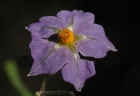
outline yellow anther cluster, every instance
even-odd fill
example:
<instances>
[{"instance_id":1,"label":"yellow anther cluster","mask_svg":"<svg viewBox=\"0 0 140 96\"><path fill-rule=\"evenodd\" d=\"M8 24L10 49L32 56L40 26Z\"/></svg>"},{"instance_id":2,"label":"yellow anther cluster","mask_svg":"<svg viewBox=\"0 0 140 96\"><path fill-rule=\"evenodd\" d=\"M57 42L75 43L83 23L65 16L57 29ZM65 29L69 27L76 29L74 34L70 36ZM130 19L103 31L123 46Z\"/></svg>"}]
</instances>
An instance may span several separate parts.
<instances>
[{"instance_id":1,"label":"yellow anther cluster","mask_svg":"<svg viewBox=\"0 0 140 96\"><path fill-rule=\"evenodd\" d=\"M61 29L58 33L58 36L60 40L63 44L69 44L74 42L74 35L72 31L68 29L64 28L65 29Z\"/></svg>"}]
</instances>

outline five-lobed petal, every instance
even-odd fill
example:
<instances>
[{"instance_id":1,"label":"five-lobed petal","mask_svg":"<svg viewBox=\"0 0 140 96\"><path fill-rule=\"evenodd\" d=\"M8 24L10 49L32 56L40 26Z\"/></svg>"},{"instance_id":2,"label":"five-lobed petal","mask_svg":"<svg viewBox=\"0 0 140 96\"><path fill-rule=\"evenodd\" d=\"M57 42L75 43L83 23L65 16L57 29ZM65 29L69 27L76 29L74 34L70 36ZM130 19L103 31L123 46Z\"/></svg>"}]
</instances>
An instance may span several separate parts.
<instances>
[{"instance_id":1,"label":"five-lobed petal","mask_svg":"<svg viewBox=\"0 0 140 96\"><path fill-rule=\"evenodd\" d=\"M71 11L63 10L57 13L57 17L53 16L45 16L40 19L39 22L31 24L30 25L30 26L26 28L31 32L32 36L32 40L30 44L31 53L34 60L34 61L33 65L29 74L29 76L39 75L40 74L54 74L58 71L62 69L62 73L63 79L67 82L69 82L74 85L77 91L79 91L83 88L85 81L96 73L94 63L93 61L84 60L80 59L78 52L79 52L84 56L88 56L96 58L102 58L106 55L109 50L116 51L115 47L114 46L108 39L105 34L104 30L102 26L97 24L94 24L94 16L93 14L89 12L84 12L75 10ZM63 29L67 29L74 33L74 40L70 43L62 44L61 40L59 38L58 33Z\"/></svg>"}]
</instances>

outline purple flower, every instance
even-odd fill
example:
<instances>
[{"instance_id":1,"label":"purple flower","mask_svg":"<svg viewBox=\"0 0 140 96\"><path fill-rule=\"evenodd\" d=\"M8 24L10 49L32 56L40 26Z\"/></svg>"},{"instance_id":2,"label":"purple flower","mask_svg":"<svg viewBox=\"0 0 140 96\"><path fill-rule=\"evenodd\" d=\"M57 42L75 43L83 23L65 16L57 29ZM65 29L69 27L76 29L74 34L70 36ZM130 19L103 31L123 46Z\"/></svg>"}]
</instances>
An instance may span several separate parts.
<instances>
[{"instance_id":1,"label":"purple flower","mask_svg":"<svg viewBox=\"0 0 140 96\"><path fill-rule=\"evenodd\" d=\"M92 13L88 12L84 12L75 10L71 11L61 10L63 11L58 12L56 17L54 16L45 16L41 18L40 18L39 22L34 23L25 28L31 32L32 40L29 46L30 47L32 56L34 60L34 62L30 72L27 76L32 76L42 74L54 74L60 70L62 69L62 75L63 79L67 82L69 82L74 85L77 91L81 91L84 85L85 81L96 73L95 70L94 62L92 61L85 60L80 58L79 53L80 53L84 56L98 58L104 58L109 50L113 51L117 51L114 46L108 39L105 34L104 30L102 26L94 23L94 16Z\"/></svg>"}]
</instances>

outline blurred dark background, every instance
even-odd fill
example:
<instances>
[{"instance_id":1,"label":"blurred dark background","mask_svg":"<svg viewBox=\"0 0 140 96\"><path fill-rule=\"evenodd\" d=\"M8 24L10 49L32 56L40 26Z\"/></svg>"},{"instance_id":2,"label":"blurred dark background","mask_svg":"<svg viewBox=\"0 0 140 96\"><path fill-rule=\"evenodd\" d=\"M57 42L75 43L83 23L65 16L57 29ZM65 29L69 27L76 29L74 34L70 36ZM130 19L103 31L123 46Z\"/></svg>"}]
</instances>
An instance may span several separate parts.
<instances>
[{"instance_id":1,"label":"blurred dark background","mask_svg":"<svg viewBox=\"0 0 140 96\"><path fill-rule=\"evenodd\" d=\"M107 36L111 42L115 45L119 52L109 52L105 58L99 59L89 58L87 59L92 59L95 63L96 71L96 75L86 81L85 85L81 92L76 92L75 88L71 84L67 83L63 80L61 76L61 72L58 72L52 80L51 84L49 85L48 90L73 91L76 96L140 96L140 50L138 30L140 26L139 22L140 22L138 14L140 13L139 8L138 9L139 3L134 0L77 0L18 0L6 0L0 3L0 44L0 60L1 66L0 73L0 96L21 96L17 91L12 85L10 81L7 77L4 71L3 66L3 62L8 59L13 58L17 62L21 77L24 84L33 94L40 89L43 78L47 75L41 75L33 77L27 77L33 61L30 55L30 50L28 46L31 40L31 37L29 32L25 30L25 26L28 26L30 23L37 22L40 17L48 15L56 15L58 11L63 10L74 10L72 9L82 10L86 12L92 12L95 16L95 23L101 24L104 28Z\"/></svg>"}]
</instances>

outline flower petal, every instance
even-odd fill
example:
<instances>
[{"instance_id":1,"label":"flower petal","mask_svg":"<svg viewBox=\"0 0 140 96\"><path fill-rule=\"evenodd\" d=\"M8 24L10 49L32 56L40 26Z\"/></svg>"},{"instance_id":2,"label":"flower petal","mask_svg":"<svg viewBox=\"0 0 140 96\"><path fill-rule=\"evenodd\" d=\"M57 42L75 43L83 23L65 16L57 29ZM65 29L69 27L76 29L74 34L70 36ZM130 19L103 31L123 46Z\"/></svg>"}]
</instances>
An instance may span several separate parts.
<instances>
[{"instance_id":1,"label":"flower petal","mask_svg":"<svg viewBox=\"0 0 140 96\"><path fill-rule=\"evenodd\" d=\"M81 91L81 90L83 87L86 80L87 79L94 75L95 75L95 70L94 63L91 61L90 61L79 59L78 62L78 66L75 61L75 60L68 61L70 62L65 66L64 67L62 70L62 74L63 78L66 82L69 82L74 85L77 91Z\"/></svg>"},{"instance_id":2,"label":"flower petal","mask_svg":"<svg viewBox=\"0 0 140 96\"><path fill-rule=\"evenodd\" d=\"M67 25L65 27L67 28L68 27L70 22L71 22L71 20L75 13L76 14L80 12L76 10L74 10L71 12L72 11L63 10L57 13L57 17L62 21L64 25Z\"/></svg>"},{"instance_id":3,"label":"flower petal","mask_svg":"<svg viewBox=\"0 0 140 96\"><path fill-rule=\"evenodd\" d=\"M33 75L44 74L51 74L49 75L54 74L58 71L67 63L67 59L69 58L70 50L69 49L65 47L62 47L58 49L53 51L45 60L43 64L42 65L41 59L38 63L37 60L35 63L37 63L37 64L34 64L29 75Z\"/></svg>"},{"instance_id":4,"label":"flower petal","mask_svg":"<svg viewBox=\"0 0 140 96\"><path fill-rule=\"evenodd\" d=\"M31 50L31 55L32 53L33 58L37 55L41 53L39 52L43 52L41 51L45 52L43 51L45 47L48 47L47 43L48 45L49 41L45 39L42 39L39 33L40 30L43 25L42 23L34 23L32 24L27 28L32 34L31 33L32 37L32 41L31 41L29 46ZM50 47L52 47L51 45Z\"/></svg>"},{"instance_id":5,"label":"flower petal","mask_svg":"<svg viewBox=\"0 0 140 96\"><path fill-rule=\"evenodd\" d=\"M90 40L86 39L88 40L84 40L77 42L77 45L76 46L78 51L84 56L88 56L96 58L102 58L106 56L106 54L109 50L105 45L96 40Z\"/></svg>"},{"instance_id":6,"label":"flower petal","mask_svg":"<svg viewBox=\"0 0 140 96\"><path fill-rule=\"evenodd\" d=\"M93 38L97 40L101 43L105 45L108 49L113 51L117 51L113 44L109 41L105 34L104 29L101 25L95 24L84 24L82 25L78 28L75 30L73 31L78 32L75 34L80 35L84 35L88 37Z\"/></svg>"},{"instance_id":7,"label":"flower petal","mask_svg":"<svg viewBox=\"0 0 140 96\"><path fill-rule=\"evenodd\" d=\"M24 27L33 34L37 36L38 36L40 31L43 26L45 26L44 23L38 22L37 23L33 23L31 24L27 27Z\"/></svg>"},{"instance_id":8,"label":"flower petal","mask_svg":"<svg viewBox=\"0 0 140 96\"><path fill-rule=\"evenodd\" d=\"M55 44L56 43L50 42L49 42L45 44L41 43L43 42L33 43L31 41L30 45L31 53L34 60L32 67L30 71L29 76L32 76L40 74L38 70L39 69L40 69L43 64L43 62L47 55L49 55L49 54L53 48Z\"/></svg>"},{"instance_id":9,"label":"flower petal","mask_svg":"<svg viewBox=\"0 0 140 96\"><path fill-rule=\"evenodd\" d=\"M81 26L84 27L83 24L85 25L86 24L93 24L94 22L94 15L92 13L88 12L82 12L78 14L77 14L74 16L73 25L74 30L75 34L78 34L79 31L76 31L80 28L81 30Z\"/></svg>"},{"instance_id":10,"label":"flower petal","mask_svg":"<svg viewBox=\"0 0 140 96\"><path fill-rule=\"evenodd\" d=\"M27 29L32 33L36 33L34 34L39 33L40 34L42 38L47 38L56 33L53 29L52 29L48 27L57 28L65 28L65 26L57 17L51 16L45 16L41 18L40 19L39 21L41 22L34 23L29 25L29 27Z\"/></svg>"},{"instance_id":11,"label":"flower petal","mask_svg":"<svg viewBox=\"0 0 140 96\"><path fill-rule=\"evenodd\" d=\"M40 22L45 23L46 26L51 27L60 28L64 28L65 26L61 21L60 19L54 16L43 16L45 17L41 17L39 20Z\"/></svg>"},{"instance_id":12,"label":"flower petal","mask_svg":"<svg viewBox=\"0 0 140 96\"><path fill-rule=\"evenodd\" d=\"M43 26L41 31L40 31L42 38L47 38L52 35L56 33L56 29L55 31L54 29L60 28L58 29L65 28L65 26L61 21L61 20L56 17L52 16L45 16L41 18L40 17L40 22L41 22L45 24L44 28Z\"/></svg>"},{"instance_id":13,"label":"flower petal","mask_svg":"<svg viewBox=\"0 0 140 96\"><path fill-rule=\"evenodd\" d=\"M33 36L35 37L32 37L32 41L31 41L29 46L31 50L31 51L33 58L35 54L36 55L44 50L44 47L46 50L45 46L46 48L48 46L49 42L50 41L37 37ZM52 46L51 45L51 47L52 47ZM47 46L46 46L46 45L47 45Z\"/></svg>"},{"instance_id":14,"label":"flower petal","mask_svg":"<svg viewBox=\"0 0 140 96\"><path fill-rule=\"evenodd\" d=\"M29 25L26 29L31 32L32 37L35 37L33 36L37 37L36 36L42 38L47 38L56 33L54 31L50 29L45 27L47 25L45 23L41 22L36 22L38 23L33 23Z\"/></svg>"}]
</instances>

